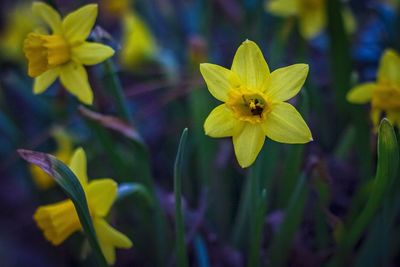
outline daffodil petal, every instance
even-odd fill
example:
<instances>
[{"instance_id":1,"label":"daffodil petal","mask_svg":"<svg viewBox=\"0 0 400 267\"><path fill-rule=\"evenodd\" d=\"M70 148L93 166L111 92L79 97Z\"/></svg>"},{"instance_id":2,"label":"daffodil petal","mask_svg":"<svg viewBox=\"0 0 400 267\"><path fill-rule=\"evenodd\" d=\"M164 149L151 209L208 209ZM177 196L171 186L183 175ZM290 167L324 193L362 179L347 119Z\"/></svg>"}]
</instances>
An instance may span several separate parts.
<instances>
[{"instance_id":1,"label":"daffodil petal","mask_svg":"<svg viewBox=\"0 0 400 267\"><path fill-rule=\"evenodd\" d=\"M349 102L357 104L363 104L368 102L371 100L373 92L377 86L376 83L364 83L353 88L348 92L346 97Z\"/></svg>"},{"instance_id":2,"label":"daffodil petal","mask_svg":"<svg viewBox=\"0 0 400 267\"><path fill-rule=\"evenodd\" d=\"M93 103L93 93L89 83L87 73L84 67L80 64L76 63L72 61L71 62L60 67L60 78L61 82L66 89L72 94L76 96L79 100L85 104L90 105Z\"/></svg>"},{"instance_id":3,"label":"daffodil petal","mask_svg":"<svg viewBox=\"0 0 400 267\"><path fill-rule=\"evenodd\" d=\"M271 0L266 2L266 10L275 15L284 17L291 16L297 14L299 10L298 9L297 1L295 0Z\"/></svg>"},{"instance_id":4,"label":"daffodil petal","mask_svg":"<svg viewBox=\"0 0 400 267\"><path fill-rule=\"evenodd\" d=\"M100 246L108 264L113 265L115 262L115 248L128 248L132 247L132 243L129 238L109 225L104 219L97 217L94 221L94 226L97 236L99 240Z\"/></svg>"},{"instance_id":5,"label":"daffodil petal","mask_svg":"<svg viewBox=\"0 0 400 267\"><path fill-rule=\"evenodd\" d=\"M107 215L117 195L117 183L111 179L97 179L91 182L90 182L87 188L86 193L88 200L90 204L91 210L93 212L98 216L103 217Z\"/></svg>"},{"instance_id":6,"label":"daffodil petal","mask_svg":"<svg viewBox=\"0 0 400 267\"><path fill-rule=\"evenodd\" d=\"M233 142L235 154L238 161L239 165L243 168L249 167L255 160L261 149L264 143L265 139L265 134L262 128L257 124L246 123L242 130L239 134L233 136Z\"/></svg>"},{"instance_id":7,"label":"daffodil petal","mask_svg":"<svg viewBox=\"0 0 400 267\"><path fill-rule=\"evenodd\" d=\"M399 56L394 50L390 49L386 49L382 57L381 58L377 76L378 78L378 83L383 83L385 84L390 83L394 83L398 85L400 85L400 58Z\"/></svg>"},{"instance_id":8,"label":"daffodil petal","mask_svg":"<svg viewBox=\"0 0 400 267\"><path fill-rule=\"evenodd\" d=\"M226 137L233 136L243 126L243 122L240 121L235 118L233 113L225 104L221 104L212 110L205 122L204 125L205 134L214 137Z\"/></svg>"},{"instance_id":9,"label":"daffodil petal","mask_svg":"<svg viewBox=\"0 0 400 267\"><path fill-rule=\"evenodd\" d=\"M35 2L32 4L32 8L33 14L41 18L42 19L49 25L52 30L54 34L58 34L62 33L62 23L61 19L60 14L49 5L43 2Z\"/></svg>"},{"instance_id":10,"label":"daffodil petal","mask_svg":"<svg viewBox=\"0 0 400 267\"><path fill-rule=\"evenodd\" d=\"M49 86L51 86L57 78L59 74L58 72L58 68L54 68L56 69L50 69L45 72L34 79L34 83L33 90L34 94L40 94L44 92Z\"/></svg>"},{"instance_id":11,"label":"daffodil petal","mask_svg":"<svg viewBox=\"0 0 400 267\"><path fill-rule=\"evenodd\" d=\"M202 63L200 66L200 71L207 85L208 89L213 96L217 99L224 102L227 100L229 90L233 89L234 87L239 85L239 81L236 74L230 70L220 66L213 64L206 63Z\"/></svg>"},{"instance_id":12,"label":"daffodil petal","mask_svg":"<svg viewBox=\"0 0 400 267\"><path fill-rule=\"evenodd\" d=\"M97 4L88 4L69 14L65 18L62 23L63 29L64 34L69 42L72 44L82 41L86 40L90 33L95 23L98 11L98 7Z\"/></svg>"},{"instance_id":13,"label":"daffodil petal","mask_svg":"<svg viewBox=\"0 0 400 267\"><path fill-rule=\"evenodd\" d=\"M264 58L262 53L257 44L249 40L245 40L238 49L235 55L232 66L231 70L236 73L244 84L248 89L257 90L261 90L265 82L268 78L270 74L269 68Z\"/></svg>"},{"instance_id":14,"label":"daffodil petal","mask_svg":"<svg viewBox=\"0 0 400 267\"><path fill-rule=\"evenodd\" d=\"M280 101L285 101L293 97L299 92L303 85L306 79L308 72L309 68L307 64L296 64L281 68L280 68L272 72L265 93L272 99Z\"/></svg>"},{"instance_id":15,"label":"daffodil petal","mask_svg":"<svg viewBox=\"0 0 400 267\"><path fill-rule=\"evenodd\" d=\"M284 102L275 103L270 113L268 113L265 121L262 125L265 134L271 139L275 141L283 143L296 144L296 143L300 144L309 142L313 140L310 130L305 122L302 117L294 107L288 103Z\"/></svg>"},{"instance_id":16,"label":"daffodil petal","mask_svg":"<svg viewBox=\"0 0 400 267\"><path fill-rule=\"evenodd\" d=\"M72 56L75 60L84 65L94 65L99 63L105 60L113 55L115 51L110 47L99 43L85 42L80 45L76 46L72 48Z\"/></svg>"},{"instance_id":17,"label":"daffodil petal","mask_svg":"<svg viewBox=\"0 0 400 267\"><path fill-rule=\"evenodd\" d=\"M87 164L86 155L83 149L81 148L77 148L74 152L70 161L69 166L69 167L78 179L80 182L83 188L86 188L88 182L87 173Z\"/></svg>"},{"instance_id":18,"label":"daffodil petal","mask_svg":"<svg viewBox=\"0 0 400 267\"><path fill-rule=\"evenodd\" d=\"M312 39L324 29L326 25L326 21L325 8L321 7L321 8L310 9L300 13L299 23L301 36L302 35L305 39Z\"/></svg>"}]
</instances>

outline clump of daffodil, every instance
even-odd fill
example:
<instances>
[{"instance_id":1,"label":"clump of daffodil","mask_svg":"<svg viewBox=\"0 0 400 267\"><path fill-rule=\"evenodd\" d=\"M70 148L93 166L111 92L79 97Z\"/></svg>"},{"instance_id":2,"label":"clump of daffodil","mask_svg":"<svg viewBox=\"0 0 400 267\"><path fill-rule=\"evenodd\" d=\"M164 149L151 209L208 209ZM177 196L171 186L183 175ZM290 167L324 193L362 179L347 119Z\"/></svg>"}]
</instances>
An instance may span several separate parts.
<instances>
[{"instance_id":1,"label":"clump of daffodil","mask_svg":"<svg viewBox=\"0 0 400 267\"><path fill-rule=\"evenodd\" d=\"M0 34L0 48L2 52L2 57L15 61L20 62L24 59L22 51L22 44L27 34L33 30L33 17L30 5L24 4L15 7L15 9L8 13L6 19L4 30Z\"/></svg>"},{"instance_id":2,"label":"clump of daffodil","mask_svg":"<svg viewBox=\"0 0 400 267\"><path fill-rule=\"evenodd\" d=\"M270 0L266 2L266 10L272 14L283 17L297 17L299 22L299 30L304 39L311 39L325 29L327 23L326 10L327 0ZM346 27L349 32L353 32L355 28L355 21L349 9L344 8L342 13Z\"/></svg>"},{"instance_id":3,"label":"clump of daffodil","mask_svg":"<svg viewBox=\"0 0 400 267\"><path fill-rule=\"evenodd\" d=\"M75 150L71 160L69 166L78 179L85 193L90 213L100 246L109 265L114 264L115 260L115 248L129 248L133 245L129 238L112 227L104 220L117 196L117 186L116 182L109 178L97 179L88 183L86 168L86 156L82 147ZM73 233L82 229L76 210L71 200L66 200L61 202L49 205L39 207L34 214L34 218L39 228L43 231L45 238L54 245L59 245Z\"/></svg>"},{"instance_id":4,"label":"clump of daffodil","mask_svg":"<svg viewBox=\"0 0 400 267\"><path fill-rule=\"evenodd\" d=\"M385 113L388 119L394 124L400 127L400 57L393 49L386 49L381 58L376 81L364 83L354 87L347 93L347 100L352 103L357 104L371 103L371 118L375 129L377 129L382 113Z\"/></svg>"},{"instance_id":5,"label":"clump of daffodil","mask_svg":"<svg viewBox=\"0 0 400 267\"><path fill-rule=\"evenodd\" d=\"M299 92L308 74L308 64L296 64L275 70L271 73L259 47L253 41L245 40L238 49L233 60L231 69L212 64L204 63L200 65L200 70L211 94L217 99L225 103L216 107L207 118L204 125L205 133L212 137L232 137L235 153L240 166L247 167L254 162L264 143L266 136L275 141L285 143L306 143L313 140L310 130L302 117L292 105L286 102Z\"/></svg>"},{"instance_id":6,"label":"clump of daffodil","mask_svg":"<svg viewBox=\"0 0 400 267\"><path fill-rule=\"evenodd\" d=\"M39 94L43 92L59 77L62 85L72 94L76 96L83 104L92 104L93 100L93 93L89 83L87 73L83 65L94 65L99 63L110 57L114 54L114 50L108 46L99 43L89 42L86 41L94 25L97 16L98 8L96 4L89 4L69 14L62 20L59 13L50 6L41 2L34 2L32 7L33 13L41 18L51 29L51 34L33 33L29 33L24 42L23 47L25 55L28 60L28 75L35 78L33 90L35 94Z\"/></svg>"},{"instance_id":7,"label":"clump of daffodil","mask_svg":"<svg viewBox=\"0 0 400 267\"><path fill-rule=\"evenodd\" d=\"M56 142L57 150L53 153L56 158L65 163L69 161L72 155L73 151L73 145L70 136L64 131L60 129L56 129L52 134ZM29 164L29 170L37 187L42 190L45 190L55 185L54 179L52 178L39 167L33 164Z\"/></svg>"}]
</instances>

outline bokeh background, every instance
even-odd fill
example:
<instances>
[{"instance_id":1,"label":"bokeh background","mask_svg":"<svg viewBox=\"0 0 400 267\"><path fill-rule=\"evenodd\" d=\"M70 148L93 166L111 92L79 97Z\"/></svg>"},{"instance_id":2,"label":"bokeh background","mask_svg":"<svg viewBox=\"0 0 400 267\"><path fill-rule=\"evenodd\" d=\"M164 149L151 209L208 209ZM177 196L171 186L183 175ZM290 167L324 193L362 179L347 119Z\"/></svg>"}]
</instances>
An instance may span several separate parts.
<instances>
[{"instance_id":1,"label":"bokeh background","mask_svg":"<svg viewBox=\"0 0 400 267\"><path fill-rule=\"evenodd\" d=\"M37 23L31 13L31 1L1 0L0 8L0 266L10 267L35 266L91 266L93 259L84 257L87 246L81 233L76 233L60 246L55 247L45 240L32 217L38 206L55 202L67 198L57 186L43 189L35 182L31 168L16 154L16 149L23 148L52 154L61 146L54 129L63 129L73 147L83 146L87 154L89 178L111 177L120 182L140 182L156 195L165 224L161 232L154 231L154 209L141 194L134 194L114 204L109 220L118 229L128 235L135 245L130 250L118 250L116 266L176 266L174 228L173 166L180 135L184 126L189 128L183 175L183 201L188 254L190 266L236 267L243 266L330 266L337 253L341 229L352 222L361 212L370 195L376 167L376 136L369 118L369 105L355 106L347 102L345 96L351 87L362 82L375 80L380 57L386 48L400 49L399 26L400 20L396 1L353 0L349 1L325 0L327 24L315 37L306 39L300 34L298 17L278 17L267 10L267 0L166 0L100 1L96 27L89 38L111 46L117 51L112 59L134 122L132 126L146 145L148 154L133 146L128 138L91 120L79 110L80 103L57 83L40 96L32 94L32 80L27 74L27 63L22 52L22 41ZM305 145L286 145L267 140L257 160L257 168L243 169L237 164L230 139L213 139L204 135L203 122L217 102L209 93L199 71L199 64L205 61L230 68L236 50L246 38L255 41L262 50L271 70L296 63L309 63L310 72L301 94L290 101L298 108L310 127L315 141ZM369 220L361 238L351 250L344 266L400 266L399 188L391 193L387 209L379 208ZM95 102L90 109L102 114L119 117L118 107L107 88L107 77L102 64L88 68L90 82L94 90ZM53 0L48 2L64 15L91 1L73 1ZM266 191L264 202L254 199L262 192L252 191L251 182L255 178ZM254 220L263 208L261 227L256 228ZM351 30L347 25L344 9L352 14ZM255 253L260 261L256 264L249 262ZM256 253L253 245L261 242Z\"/></svg>"}]
</instances>

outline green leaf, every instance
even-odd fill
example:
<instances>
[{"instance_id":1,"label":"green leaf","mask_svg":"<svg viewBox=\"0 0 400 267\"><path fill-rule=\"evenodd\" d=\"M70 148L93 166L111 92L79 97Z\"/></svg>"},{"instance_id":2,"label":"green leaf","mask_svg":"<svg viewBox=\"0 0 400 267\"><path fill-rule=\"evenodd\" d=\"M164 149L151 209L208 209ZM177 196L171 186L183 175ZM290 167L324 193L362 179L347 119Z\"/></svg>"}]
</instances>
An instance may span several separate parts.
<instances>
[{"instance_id":1,"label":"green leaf","mask_svg":"<svg viewBox=\"0 0 400 267\"><path fill-rule=\"evenodd\" d=\"M336 102L343 117L341 118L346 118L345 111L350 107L346 100L346 96L347 92L350 88L350 77L352 68L351 65L351 59L349 47L350 47L348 37L346 33L342 12L342 3L338 0L328 0L326 7L328 28L330 44L330 52L333 75L332 78L334 91L336 94Z\"/></svg>"},{"instance_id":2,"label":"green leaf","mask_svg":"<svg viewBox=\"0 0 400 267\"><path fill-rule=\"evenodd\" d=\"M290 200L286 209L284 219L279 229L272 242L271 248L269 253L271 264L269 265L275 267L282 266L286 266L287 255L291 246L294 235L299 226L301 222L303 211L308 193L308 188L306 182L306 173L302 173L298 180L296 188L291 196Z\"/></svg>"},{"instance_id":3,"label":"green leaf","mask_svg":"<svg viewBox=\"0 0 400 267\"><path fill-rule=\"evenodd\" d=\"M348 233L345 237L345 247L353 247L359 239L367 226L372 219L383 200L385 195L390 189L390 187L396 177L399 161L398 146L396 136L393 128L387 119L383 119L380 125L378 135L378 162L376 175L373 184L368 201L364 209L362 209L360 214L351 227Z\"/></svg>"},{"instance_id":4,"label":"green leaf","mask_svg":"<svg viewBox=\"0 0 400 267\"><path fill-rule=\"evenodd\" d=\"M116 201L120 201L132 195L138 194L143 197L146 201L146 202L152 206L153 206L154 202L153 199L148 190L144 185L137 183L132 182L130 183L123 183L118 186L118 195Z\"/></svg>"},{"instance_id":5,"label":"green leaf","mask_svg":"<svg viewBox=\"0 0 400 267\"><path fill-rule=\"evenodd\" d=\"M251 267L255 267L260 265L260 252L262 240L265 217L267 205L267 196L266 189L263 189L259 197L257 202L254 222L253 227L252 236L250 244L250 250L249 255L248 262L247 266Z\"/></svg>"},{"instance_id":6,"label":"green leaf","mask_svg":"<svg viewBox=\"0 0 400 267\"><path fill-rule=\"evenodd\" d=\"M53 156L48 154L27 150L19 149L18 152L21 157L30 163L34 164L41 168L45 172L51 176L62 189L66 195L70 198L74 205L84 232L94 253L98 266L104 267L108 266L100 248L90 214L84 191L79 181L71 170L62 162L57 159Z\"/></svg>"},{"instance_id":7,"label":"green leaf","mask_svg":"<svg viewBox=\"0 0 400 267\"><path fill-rule=\"evenodd\" d=\"M185 230L182 211L181 202L182 192L181 194L182 180L182 169L184 156L184 152L186 144L188 128L185 128L182 133L180 140L177 154L174 167L174 182L175 204L175 212L176 234L176 242L177 264L178 267L184 267L188 266L188 262L185 241Z\"/></svg>"},{"instance_id":8,"label":"green leaf","mask_svg":"<svg viewBox=\"0 0 400 267\"><path fill-rule=\"evenodd\" d=\"M196 235L194 242L194 249L196 253L197 257L197 262L199 267L210 267L209 258L208 256L206 244L202 237L198 234L199 235Z\"/></svg>"},{"instance_id":9,"label":"green leaf","mask_svg":"<svg viewBox=\"0 0 400 267\"><path fill-rule=\"evenodd\" d=\"M108 59L103 63L104 69L104 75L103 80L110 93L114 99L119 115L127 122L132 123L133 120L128 104L124 95L122 86L112 59Z\"/></svg>"},{"instance_id":10,"label":"green leaf","mask_svg":"<svg viewBox=\"0 0 400 267\"><path fill-rule=\"evenodd\" d=\"M399 155L397 139L393 127L387 119L383 119L380 124L378 135L378 159L376 175L371 186L367 202L364 207L360 209L360 213L355 218L354 222L351 222L342 230L339 241L339 250L337 256L331 261L330 266L344 266L348 257L362 236L362 235L374 219L378 210L383 204L386 197L390 194L392 187L397 175L399 160Z\"/></svg>"}]
</instances>

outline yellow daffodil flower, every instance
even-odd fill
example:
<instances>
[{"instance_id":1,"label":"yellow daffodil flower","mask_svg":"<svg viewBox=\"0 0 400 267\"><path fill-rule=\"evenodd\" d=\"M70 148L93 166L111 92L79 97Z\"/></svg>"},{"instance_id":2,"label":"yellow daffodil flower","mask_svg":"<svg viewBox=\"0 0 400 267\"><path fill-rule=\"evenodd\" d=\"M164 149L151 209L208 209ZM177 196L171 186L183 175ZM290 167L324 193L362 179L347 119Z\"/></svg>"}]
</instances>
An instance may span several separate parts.
<instances>
[{"instance_id":1,"label":"yellow daffodil flower","mask_svg":"<svg viewBox=\"0 0 400 267\"><path fill-rule=\"evenodd\" d=\"M120 18L122 26L122 31L121 50L119 56L119 61L123 67L133 69L137 68L140 63L153 59L158 51L155 39L149 27L143 19L136 12L131 9L131 5L133 1L127 0L113 1L115 0L102 0L101 2L105 15Z\"/></svg>"},{"instance_id":2,"label":"yellow daffodil flower","mask_svg":"<svg viewBox=\"0 0 400 267\"><path fill-rule=\"evenodd\" d=\"M299 92L308 74L308 64L296 64L275 70L271 73L259 47L253 41L245 40L237 50L230 70L217 65L205 63L200 65L200 70L211 94L217 99L225 103L218 106L211 112L204 124L205 133L212 137L232 137L236 157L241 167L248 167L254 162L264 143L266 136L275 141L285 143L306 143L313 140L310 130L302 117L292 105L286 102Z\"/></svg>"},{"instance_id":3,"label":"yellow daffodil flower","mask_svg":"<svg viewBox=\"0 0 400 267\"><path fill-rule=\"evenodd\" d=\"M0 48L2 52L2 56L10 60L20 62L24 59L22 51L22 47L23 41L28 33L33 30L33 17L30 5L23 4L25 5L19 5L12 11L7 14L7 18L6 23L4 29L0 35Z\"/></svg>"},{"instance_id":4,"label":"yellow daffodil flower","mask_svg":"<svg viewBox=\"0 0 400 267\"><path fill-rule=\"evenodd\" d=\"M127 12L123 17L122 26L123 24L123 33L121 53L119 58L122 65L129 68L135 68L138 64L142 62L153 58L156 54L158 49L157 48L155 40L149 28L146 24L140 17L140 16L133 12Z\"/></svg>"},{"instance_id":5,"label":"yellow daffodil flower","mask_svg":"<svg viewBox=\"0 0 400 267\"><path fill-rule=\"evenodd\" d=\"M60 129L56 129L53 133L54 138L56 142L57 149L54 153L54 156L64 163L68 162L72 155L73 151L73 145L70 136L64 131ZM29 164L29 170L37 187L42 190L45 190L51 187L55 184L54 179L52 178L39 167L33 164Z\"/></svg>"},{"instance_id":6,"label":"yellow daffodil flower","mask_svg":"<svg viewBox=\"0 0 400 267\"><path fill-rule=\"evenodd\" d=\"M117 195L117 186L116 182L109 178L97 179L88 183L86 167L86 156L82 147L75 150L71 160L69 166L80 182L84 190L98 240L103 253L109 265L115 264L115 248L130 248L132 244L128 237L118 231L109 225L104 218L108 213ZM45 238L54 245L59 245L74 232L82 229L77 213L71 200L66 200L58 203L39 207L34 214L34 218L39 228L43 231Z\"/></svg>"},{"instance_id":7,"label":"yellow daffodil flower","mask_svg":"<svg viewBox=\"0 0 400 267\"><path fill-rule=\"evenodd\" d=\"M34 2L32 8L34 14L38 16L51 28L52 34L29 33L24 42L23 48L25 55L28 60L28 75L35 78L33 92L38 95L43 92L59 77L62 84L67 90L85 104L92 104L93 100L93 93L89 83L87 73L83 65L94 65L99 63L110 57L114 54L114 50L108 46L102 44L86 41L96 20L98 8L96 4L89 4L69 14L62 20L60 16L53 8L46 4L41 2Z\"/></svg>"},{"instance_id":8,"label":"yellow daffodil flower","mask_svg":"<svg viewBox=\"0 0 400 267\"><path fill-rule=\"evenodd\" d=\"M117 0L119 1L111 0L101 0L100 5L103 10L104 8L105 15L111 15L116 17L121 16L123 16L125 13L130 12L130 7L131 1L129 0Z\"/></svg>"},{"instance_id":9,"label":"yellow daffodil flower","mask_svg":"<svg viewBox=\"0 0 400 267\"><path fill-rule=\"evenodd\" d=\"M398 127L400 127L400 56L393 49L386 49L381 58L376 81L364 83L354 87L347 93L347 100L352 103L357 104L371 103L371 118L375 129L377 129L382 113L384 112L389 120Z\"/></svg>"},{"instance_id":10,"label":"yellow daffodil flower","mask_svg":"<svg viewBox=\"0 0 400 267\"><path fill-rule=\"evenodd\" d=\"M298 18L299 22L299 30L304 39L311 39L321 32L325 28L327 23L326 12L326 0L270 0L266 2L266 9L272 14L282 17L289 17L293 16ZM353 32L355 29L355 21L352 14L348 8L343 8L343 15L346 28L349 32Z\"/></svg>"}]
</instances>

